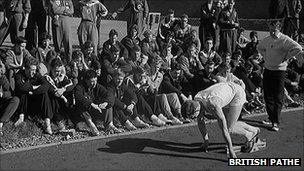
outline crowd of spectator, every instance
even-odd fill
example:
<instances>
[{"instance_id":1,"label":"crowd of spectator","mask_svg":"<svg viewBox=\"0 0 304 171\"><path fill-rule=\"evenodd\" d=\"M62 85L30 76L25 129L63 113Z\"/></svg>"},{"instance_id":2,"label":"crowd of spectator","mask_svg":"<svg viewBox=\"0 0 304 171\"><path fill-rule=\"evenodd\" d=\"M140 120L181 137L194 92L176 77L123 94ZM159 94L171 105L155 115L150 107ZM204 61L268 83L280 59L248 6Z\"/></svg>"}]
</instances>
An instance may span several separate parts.
<instances>
[{"instance_id":1,"label":"crowd of spectator","mask_svg":"<svg viewBox=\"0 0 304 171\"><path fill-rule=\"evenodd\" d=\"M50 0L53 22L53 36L46 32L39 34L39 41L37 49L33 44L32 40L11 31L13 47L1 52L0 69L0 133L3 134L3 124L12 118L16 127L28 119L39 118L44 120L45 124L44 130L48 134L53 134L51 123L57 124L60 131L67 130L67 121L71 121L77 131L79 122L85 121L95 136L101 134L96 125L96 120L102 120L106 132L121 133L123 128L130 131L140 128L147 128L152 125L163 126L167 124L176 125L192 122L198 115L200 111L200 104L192 98L200 91L220 82L234 82L240 85L245 89L247 101L243 108L243 113L249 113L256 109L260 109L264 107L262 95L263 91L262 85L263 59L257 48L259 41L258 33L252 30L249 41L240 41L241 30L234 5L234 0L229 0L227 4L210 1L203 5L201 24L199 32L188 23L189 17L185 14L178 18L174 17L174 11L169 9L161 21L158 34L154 36L153 31L146 29L142 33L142 25L134 24L129 27L127 36L120 40L117 30L113 29L109 32L109 39L104 42L101 49L97 49L96 30L96 15L105 15L109 12L102 3L92 0L83 1L82 21L78 30L80 49L73 50L69 39L68 20L74 10L70 0L60 0L65 4L58 5L56 0ZM292 98L304 90L304 65L299 65L296 58L292 58L289 62L285 90L285 94L289 101L289 105L295 107L300 106ZM20 8L27 18L31 13L29 0L27 4L21 4ZM13 17L18 17L18 11L14 11L7 19L13 21ZM135 12L140 12L143 7L135 6ZM54 47L50 46L53 40ZM139 34L144 35L141 39ZM27 8L22 9L22 5ZM21 25L26 28L26 24Z\"/></svg>"}]
</instances>

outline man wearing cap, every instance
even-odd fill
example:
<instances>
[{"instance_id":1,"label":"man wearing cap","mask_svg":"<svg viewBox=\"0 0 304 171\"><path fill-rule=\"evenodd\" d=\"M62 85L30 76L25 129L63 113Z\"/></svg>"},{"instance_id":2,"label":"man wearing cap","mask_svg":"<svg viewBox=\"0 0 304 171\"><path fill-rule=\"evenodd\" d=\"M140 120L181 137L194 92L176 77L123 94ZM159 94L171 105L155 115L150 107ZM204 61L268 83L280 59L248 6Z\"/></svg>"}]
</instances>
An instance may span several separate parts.
<instances>
[{"instance_id":1,"label":"man wearing cap","mask_svg":"<svg viewBox=\"0 0 304 171\"><path fill-rule=\"evenodd\" d=\"M90 41L93 43L94 49L94 54L97 55L98 35L97 24L96 26L97 16L99 15L105 17L108 13L108 11L106 7L100 2L96 0L82 0L84 1L80 1L81 17L81 22L78 28L78 37L80 45L81 47L86 41Z\"/></svg>"},{"instance_id":2,"label":"man wearing cap","mask_svg":"<svg viewBox=\"0 0 304 171\"><path fill-rule=\"evenodd\" d=\"M270 35L258 43L257 49L262 55L264 59L265 63L264 62L265 67L263 77L263 81L264 97L266 104L266 109L268 116L268 120L264 121L264 124L272 124L272 131L278 131L279 129L278 125L280 120L280 115L283 103L284 95L284 83L289 58L290 59L293 57L299 57L303 47L289 37L281 33L282 23L278 20L272 20L269 25L269 29Z\"/></svg>"},{"instance_id":3,"label":"man wearing cap","mask_svg":"<svg viewBox=\"0 0 304 171\"><path fill-rule=\"evenodd\" d=\"M56 52L59 54L63 43L63 45L65 54L65 58L62 60L66 63L70 62L72 58L72 47L70 26L69 19L73 16L74 10L73 4L72 0L50 0L50 8L52 19L52 26L53 40Z\"/></svg>"},{"instance_id":4,"label":"man wearing cap","mask_svg":"<svg viewBox=\"0 0 304 171\"><path fill-rule=\"evenodd\" d=\"M25 29L26 29L28 25L28 21L30 10L31 12L31 7L30 0L5 0L3 5L5 9L5 12L4 19L7 25L3 27L0 28L0 44L1 46L9 33L10 35L11 41L14 45L16 42L17 37L21 36L25 37Z\"/></svg>"},{"instance_id":5,"label":"man wearing cap","mask_svg":"<svg viewBox=\"0 0 304 171\"><path fill-rule=\"evenodd\" d=\"M239 26L238 15L234 7L235 3L235 1L233 0L229 0L228 6L223 9L219 16L218 23L220 27L220 40L219 51L225 53L223 52L227 52L231 53L235 51L237 43L237 29Z\"/></svg>"}]
</instances>

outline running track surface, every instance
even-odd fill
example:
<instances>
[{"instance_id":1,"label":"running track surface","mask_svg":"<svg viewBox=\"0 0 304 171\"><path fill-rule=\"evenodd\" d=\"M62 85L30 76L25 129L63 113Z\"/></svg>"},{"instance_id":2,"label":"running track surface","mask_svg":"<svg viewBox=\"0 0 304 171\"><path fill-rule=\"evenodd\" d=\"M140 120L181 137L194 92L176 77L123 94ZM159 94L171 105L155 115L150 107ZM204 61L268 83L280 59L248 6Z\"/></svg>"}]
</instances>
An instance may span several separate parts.
<instances>
[{"instance_id":1,"label":"running track surface","mask_svg":"<svg viewBox=\"0 0 304 171\"><path fill-rule=\"evenodd\" d=\"M217 123L211 123L207 125L210 135L210 153L205 153L200 151L201 137L197 127L193 126L183 127L172 129L161 130L154 132L120 136L83 142L43 148L12 153L1 153L0 170L14 169L17 170L74 170L131 170L178 170L301 170L304 168L303 129L303 110L299 111L282 113L282 118L283 122L280 126L281 128L279 132L272 132L260 123L267 116L259 116L251 117L246 119L247 123L261 127L261 138L267 138L267 149L255 153L238 155L239 158L301 158L301 167L229 167L227 163L227 158L224 150L225 144L219 129ZM233 136L234 143L240 143L246 140L241 137Z\"/></svg>"}]
</instances>

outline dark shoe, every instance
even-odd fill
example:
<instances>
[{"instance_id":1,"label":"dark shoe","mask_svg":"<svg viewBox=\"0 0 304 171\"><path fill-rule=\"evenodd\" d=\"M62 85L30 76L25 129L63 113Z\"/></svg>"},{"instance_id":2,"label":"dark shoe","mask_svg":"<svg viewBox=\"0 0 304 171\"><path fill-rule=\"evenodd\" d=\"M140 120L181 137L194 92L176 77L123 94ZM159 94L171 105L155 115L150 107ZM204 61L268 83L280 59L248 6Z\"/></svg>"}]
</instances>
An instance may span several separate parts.
<instances>
[{"instance_id":1,"label":"dark shoe","mask_svg":"<svg viewBox=\"0 0 304 171\"><path fill-rule=\"evenodd\" d=\"M204 152L208 152L209 140L205 140L201 146L200 149Z\"/></svg>"}]
</instances>

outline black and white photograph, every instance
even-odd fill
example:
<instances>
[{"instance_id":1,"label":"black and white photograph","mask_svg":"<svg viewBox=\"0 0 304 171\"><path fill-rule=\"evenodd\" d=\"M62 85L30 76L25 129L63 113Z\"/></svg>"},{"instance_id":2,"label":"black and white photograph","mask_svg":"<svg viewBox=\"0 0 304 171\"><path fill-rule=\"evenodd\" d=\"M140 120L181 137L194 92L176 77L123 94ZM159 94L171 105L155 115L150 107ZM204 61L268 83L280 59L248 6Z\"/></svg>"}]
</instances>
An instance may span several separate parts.
<instances>
[{"instance_id":1,"label":"black and white photograph","mask_svg":"<svg viewBox=\"0 0 304 171\"><path fill-rule=\"evenodd\" d=\"M250 171L265 170L304 170L304 0L0 0L0 170L182 170L246 170Z\"/></svg>"}]
</instances>

